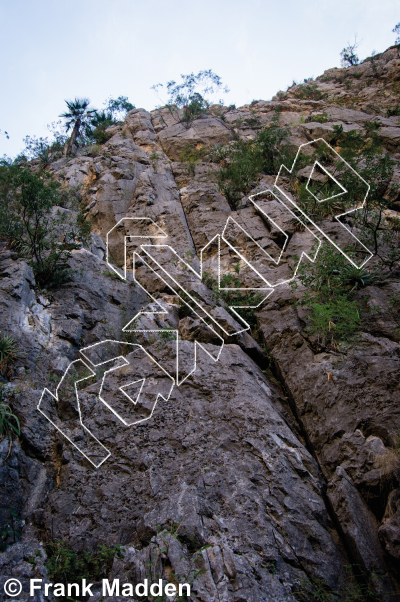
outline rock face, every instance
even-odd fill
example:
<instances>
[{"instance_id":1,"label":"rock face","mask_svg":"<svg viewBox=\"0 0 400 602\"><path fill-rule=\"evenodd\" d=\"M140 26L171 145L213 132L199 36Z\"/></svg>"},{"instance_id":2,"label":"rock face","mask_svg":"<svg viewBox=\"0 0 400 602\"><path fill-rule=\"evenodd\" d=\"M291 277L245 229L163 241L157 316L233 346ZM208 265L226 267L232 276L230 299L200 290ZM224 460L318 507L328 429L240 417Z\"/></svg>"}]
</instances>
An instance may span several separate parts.
<instances>
[{"instance_id":1,"label":"rock face","mask_svg":"<svg viewBox=\"0 0 400 602\"><path fill-rule=\"evenodd\" d=\"M314 93L314 97L324 95L324 99L329 105L360 110L372 116L377 115L386 116L387 109L392 110L397 106L400 87L398 73L400 58L397 46L392 46L382 53L369 57L360 64L347 68L335 68L326 70L323 75L316 78L317 86L320 95ZM279 93L280 98L302 98L308 92L300 85L293 85L286 93Z\"/></svg>"},{"instance_id":2,"label":"rock face","mask_svg":"<svg viewBox=\"0 0 400 602\"><path fill-rule=\"evenodd\" d=\"M4 384L6 399L21 422L21 437L10 446L5 438L1 443L1 523L5 550L1 560L1 587L8 578L20 578L26 594L30 576L47 579L45 546L51 539L63 542L76 552L95 550L100 544L124 546L124 558L115 558L108 577L136 583L148 576L191 583L192 599L207 602L305 601L335 592L345 601L350 594L348 565L360 566L359 587L369 586L383 600L400 600L397 580L400 554L400 475L398 445L400 426L400 345L390 300L400 289L400 282L394 275L382 285L367 286L357 293L364 307L380 306L379 315L366 312L359 338L345 353L319 349L307 331L305 310L291 302L302 293L282 285L257 310L258 339L240 331L237 319L216 296L207 277L217 266L215 237L227 226L225 247L220 247L219 265L224 269L234 260L234 247L243 249L250 263L275 282L284 282L293 274L294 257L312 246L312 237L277 200L265 198L257 209L247 198L234 210L220 191L215 176L218 166L205 161L187 162L187 152L254 138L280 108L282 122L292 126L290 142L293 148L319 137L331 142L335 125L361 132L373 118L383 123L376 135L396 161L400 136L398 117L384 117L390 99L380 93L389 81L395 91L400 63L393 48L355 68L328 71L316 82L327 98L316 100L296 97L296 88L288 90L286 99L257 102L239 109L211 107L211 114L185 128L167 111L132 110L122 124L110 127L111 139L97 150L54 162L47 168L57 180L79 189L93 228L91 245L72 252L73 279L57 290L38 291L30 267L4 246L0 259L0 328L15 338L26 354L12 381ZM179 338L179 385L166 394L164 373L156 372L139 416L147 421L131 426L119 420L127 406L124 396L102 403L128 373L134 386L128 367L119 365L113 382L97 364L94 379L78 384L83 422L112 455L97 469L36 410L44 387L54 392L70 362L83 361L79 352L105 340L127 347L142 344L149 362L156 360L163 370L173 374L177 364L173 331ZM113 229L108 241L113 265L122 268L126 237L129 263L140 243L171 245L135 262L137 281L120 279L106 261L106 235ZM82 435L73 388L74 376L52 410L78 444ZM181 285L220 327L214 331L182 302ZM279 256L283 230L290 238L280 264L266 267L262 253ZM126 217L147 220L140 239L133 238L133 221L116 224ZM275 177L265 175L252 193L257 194L273 184ZM250 287L255 273L245 265L240 276ZM136 333L121 330L142 310L133 329ZM340 77L354 86L344 93ZM267 228L264 209L273 220ZM102 361L112 358L104 347ZM326 113L323 123L312 119ZM397 171L389 187L399 180Z\"/></svg>"}]
</instances>

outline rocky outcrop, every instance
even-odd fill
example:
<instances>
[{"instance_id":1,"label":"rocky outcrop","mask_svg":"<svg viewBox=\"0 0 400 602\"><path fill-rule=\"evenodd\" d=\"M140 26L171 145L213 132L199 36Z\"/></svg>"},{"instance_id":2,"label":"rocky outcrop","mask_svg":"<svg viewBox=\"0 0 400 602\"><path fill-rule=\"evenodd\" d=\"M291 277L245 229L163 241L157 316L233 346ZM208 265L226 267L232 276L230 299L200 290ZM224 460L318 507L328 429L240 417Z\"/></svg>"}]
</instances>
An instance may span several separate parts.
<instances>
[{"instance_id":1,"label":"rocky outcrop","mask_svg":"<svg viewBox=\"0 0 400 602\"><path fill-rule=\"evenodd\" d=\"M384 52L367 58L359 64L346 68L333 68L327 70L315 80L315 87L313 80L308 80L303 84L295 84L286 91L279 94L280 98L301 98L308 94L310 98L316 97L321 98L328 104L360 110L372 116L386 116L387 111L394 110L398 104L398 99L400 88L398 72L400 63L398 46L392 46Z\"/></svg>"},{"instance_id":2,"label":"rocky outcrop","mask_svg":"<svg viewBox=\"0 0 400 602\"><path fill-rule=\"evenodd\" d=\"M357 565L367 574L380 574L375 583L381 600L389 600L393 595L393 586L387 574L387 568L379 542L376 522L375 518L368 508L351 480L343 469L339 466L336 470L335 474L328 487L328 496L337 517L346 542L351 552L351 556L357 561Z\"/></svg>"},{"instance_id":3,"label":"rocky outcrop","mask_svg":"<svg viewBox=\"0 0 400 602\"><path fill-rule=\"evenodd\" d=\"M93 550L100 544L124 546L125 557L115 559L109 576L137 583L152 571L154 580L178 575L191 583L194 600L214 602L308 600L317 586L346 598L348 587L347 565L359 565L361 585L367 581L383 600L398 600L396 574L399 558L399 388L400 348L390 300L400 287L395 275L381 285L367 286L357 293L366 310L359 339L345 351L322 350L306 329L306 310L293 303L303 292L282 284L258 309L253 332L218 336L185 306L173 286L178 281L226 330L237 328L237 320L198 271L211 275L217 264L214 240L230 219L225 246L219 250L222 269L233 264L235 244L259 273L281 283L292 276L295 257L312 247L312 237L276 199L264 198L257 209L244 195L240 206L234 210L220 191L215 176L219 166L204 160L205 151L236 139L252 140L280 108L281 122L291 126L290 144L294 148L318 137L334 141L334 125L361 132L372 118L383 123L377 134L396 161L400 129L397 117L383 117L391 99L381 100L382 81L395 83L399 65L393 48L373 59L379 75L368 89L360 85L369 78L370 61L348 70L331 70L316 82L329 97L317 100L296 98L296 89L289 89L286 100L260 101L238 109L211 107L211 114L185 127L166 109L150 113L138 108L129 113L124 123L110 128L111 139L103 145L50 164L49 173L78 193L93 230L91 243L71 253L72 279L57 290L39 291L29 266L9 250L1 249L0 318L2 330L15 336L26 355L13 380L4 386L8 401L22 424L21 441L1 441L1 473L5 488L1 498L1 525L10 525L11 508L15 522L8 529L1 578L22 576L24 592L30 575L47 578L44 546L51 538L67 543L74 551ZM166 370L175 370L174 341L156 336L158 329L179 333L181 378L196 368L170 395L159 399L151 419L135 426L124 425L116 413L99 401L100 370L92 382L79 384L83 419L112 456L97 469L36 410L44 386L54 392L68 365L79 358L79 350L102 341L120 341L127 346L138 342ZM167 244L175 249L158 251L153 272L143 260L135 265L138 282L121 280L105 260L106 235L124 217L149 219L156 225L137 241L128 223L122 221L109 240L110 262L121 269L126 237L129 263L140 242ZM77 425L77 411L71 396L58 405L58 419ZM279 257L283 230L290 238L279 265L265 265L263 252ZM335 79L342 77L352 82L350 108ZM121 330L143 308L136 335ZM263 176L252 193L261 192L274 183L274 176ZM245 265L239 276L250 287L255 274ZM188 152L204 150L192 164L187 160ZM155 298L166 311L160 315ZM380 307L379 315L367 309ZM274 222L265 219L264 209Z\"/></svg>"}]
</instances>

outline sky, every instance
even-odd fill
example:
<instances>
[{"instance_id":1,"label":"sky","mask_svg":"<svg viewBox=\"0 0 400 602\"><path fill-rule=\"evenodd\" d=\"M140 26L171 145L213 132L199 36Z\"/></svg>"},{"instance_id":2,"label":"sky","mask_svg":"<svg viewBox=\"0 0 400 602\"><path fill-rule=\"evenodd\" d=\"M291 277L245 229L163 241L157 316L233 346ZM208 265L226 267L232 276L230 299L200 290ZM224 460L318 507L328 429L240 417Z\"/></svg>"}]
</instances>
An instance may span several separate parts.
<instances>
[{"instance_id":1,"label":"sky","mask_svg":"<svg viewBox=\"0 0 400 602\"><path fill-rule=\"evenodd\" d=\"M293 82L320 75L326 69L340 65L340 50L357 37L359 59L369 57L372 51L381 52L394 43L396 36L391 31L400 20L400 6L398 0L100 0L0 0L0 50L2 58L0 106L0 130L9 132L9 139L0 133L0 155L13 157L23 149L24 135L49 136L46 125L52 122L66 109L64 99L87 97L94 108L100 108L108 97L127 96L135 106L151 110L167 100L166 96L157 97L151 85L180 79L180 75L211 68L231 90L224 98L225 103L240 106L256 99L268 100L280 89L285 89Z\"/></svg>"}]
</instances>

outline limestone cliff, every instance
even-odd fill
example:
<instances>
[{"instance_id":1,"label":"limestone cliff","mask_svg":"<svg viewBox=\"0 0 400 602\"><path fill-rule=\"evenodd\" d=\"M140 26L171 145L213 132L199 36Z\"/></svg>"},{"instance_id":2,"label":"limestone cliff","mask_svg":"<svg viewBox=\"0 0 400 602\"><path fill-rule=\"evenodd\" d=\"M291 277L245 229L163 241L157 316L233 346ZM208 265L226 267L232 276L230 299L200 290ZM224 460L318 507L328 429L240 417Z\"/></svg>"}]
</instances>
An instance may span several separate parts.
<instances>
[{"instance_id":1,"label":"limestone cliff","mask_svg":"<svg viewBox=\"0 0 400 602\"><path fill-rule=\"evenodd\" d=\"M195 270L212 268L214 256L200 253L223 229L230 216L255 239L242 242L250 262L260 265L257 243L268 249L277 248L277 231L268 226L245 194L236 209L230 205L217 184L218 163L207 160L185 161L189 153L254 138L280 108L280 122L291 126L290 144L294 148L318 138L335 141L335 126L363 132L370 121L379 121L378 138L397 163L400 159L400 117L386 115L398 102L400 63L396 47L347 70L329 70L317 79L311 95L319 91L319 101L304 97L304 89L294 86L273 101L259 101L240 108L212 107L209 114L185 127L167 109L130 111L123 124L109 127L110 139L99 147L77 150L75 157L58 159L46 168L55 178L77 190L92 225L92 244L71 253L72 281L46 292L37 289L31 268L4 246L0 258L0 329L14 336L27 355L14 380L6 384L9 401L22 426L21 437L10 446L6 437L1 442L1 519L6 525L10 507L17 509L22 531L0 556L0 585L10 577L46 576L44 545L52 539L65 542L74 550L93 550L101 543L124 546L124 559L115 558L109 575L137 583L151 570L167 580L172 573L187 579L194 567L202 572L192 582L192 599L207 602L238 602L327 600L330 592L339 592L343 601L356 581L345 566L356 566L361 586L369 579L372 599L400 600L397 580L400 560L400 473L398 447L400 428L400 349L397 325L388 299L400 290L398 273L356 292L364 307L380 306L379 316L366 312L359 337L345 352L320 348L306 330L304 310L291 302L302 293L287 286L269 297L257 313L257 342L248 332L226 337L218 362L199 351L196 369L166 400L160 400L150 421L127 427L98 400L96 384L84 388L85 420L111 455L97 470L35 409L45 386L54 391L68 365L78 357L79 350L104 340L122 340L122 327L143 307L148 311L140 326L146 331L177 329L190 366L196 340L216 356L219 343L190 311L183 311L180 298L142 263L136 266L142 288L131 280L123 281L110 271L105 253L107 233L124 217L149 218L169 237L166 242ZM309 235L272 200L265 201L271 216L289 238L282 261L274 270L282 280L292 273L293 257L310 247ZM214 298L208 285L168 254L158 261L225 324L234 324L223 302ZM166 336L161 344L146 332L138 340L165 367L173 364L172 343ZM108 246L116 267L124 263L124 238L130 231L124 222ZM263 176L249 194L261 192L274 183L273 176ZM162 304L167 314L159 317L144 288ZM58 410L75 420L76 408L71 405ZM393 216L399 215L400 195L391 202ZM399 166L387 188L400 183Z\"/></svg>"}]
</instances>

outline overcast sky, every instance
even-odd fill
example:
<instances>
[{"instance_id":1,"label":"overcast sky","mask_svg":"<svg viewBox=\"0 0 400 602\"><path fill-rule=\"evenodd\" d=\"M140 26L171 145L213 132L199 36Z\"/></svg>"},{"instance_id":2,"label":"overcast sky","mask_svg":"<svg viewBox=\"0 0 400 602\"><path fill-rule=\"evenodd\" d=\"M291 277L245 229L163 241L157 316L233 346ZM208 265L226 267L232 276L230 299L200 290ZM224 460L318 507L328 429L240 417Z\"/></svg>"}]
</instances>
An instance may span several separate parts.
<instances>
[{"instance_id":1,"label":"overcast sky","mask_svg":"<svg viewBox=\"0 0 400 602\"><path fill-rule=\"evenodd\" d=\"M181 74L211 69L220 76L231 90L225 101L239 106L257 99L269 99L280 89L285 89L293 81L319 75L326 69L340 65L340 50L356 37L361 41L358 51L361 60L374 51L381 52L394 43L395 35L391 31L400 20L399 0L74 0L0 0L1 53L2 63L0 109L0 129L8 131L10 139L0 136L0 155L15 156L23 147L22 139L26 135L46 135L46 124L54 121L65 108L64 99L87 96L96 108L100 108L107 97L127 96L134 105L150 110L160 103L151 88L153 84L179 78Z\"/></svg>"}]
</instances>

